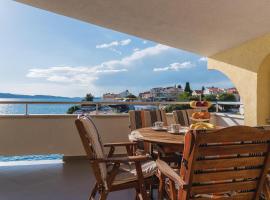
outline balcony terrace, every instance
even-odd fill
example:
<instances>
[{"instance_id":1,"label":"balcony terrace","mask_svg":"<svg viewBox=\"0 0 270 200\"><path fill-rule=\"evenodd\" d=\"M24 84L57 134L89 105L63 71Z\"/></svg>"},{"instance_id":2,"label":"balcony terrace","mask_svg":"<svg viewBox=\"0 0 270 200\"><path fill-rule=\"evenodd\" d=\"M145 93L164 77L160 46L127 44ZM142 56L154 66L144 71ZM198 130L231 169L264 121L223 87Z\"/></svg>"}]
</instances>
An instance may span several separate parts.
<instances>
[{"instance_id":1,"label":"balcony terrace","mask_svg":"<svg viewBox=\"0 0 270 200\"><path fill-rule=\"evenodd\" d=\"M212 123L222 126L244 125L253 126L269 124L270 108L270 19L270 4L268 0L244 0L230 1L226 0L214 1L207 0L201 1L190 0L154 1L139 1L122 0L118 1L82 0L75 1L71 0L62 1L50 0L43 1L39 0L17 0L18 2L101 26L140 37L157 42L193 52L207 57L208 69L214 69L223 72L233 83L238 90L245 108L244 116L219 113L212 113ZM74 124L75 115L32 115L27 113L28 109L26 105L26 115L8 115L0 116L0 149L1 155L49 154L56 153L64 155L64 163L55 164L0 167L0 199L8 200L23 199L87 199L89 190L94 179L90 167L85 161L77 159L85 155ZM128 140L129 127L128 114L122 114L114 115L94 114L93 119L99 130L104 142L116 142ZM114 193L109 197L113 199L134 199L133 192L128 190L120 193ZM169 125L172 121L172 114L167 114Z\"/></svg>"},{"instance_id":2,"label":"balcony terrace","mask_svg":"<svg viewBox=\"0 0 270 200\"><path fill-rule=\"evenodd\" d=\"M19 199L24 200L34 199L43 200L61 200L59 199L72 200L76 199L80 200L84 200L88 199L90 190L93 186L95 181L90 165L87 161L79 160L56 164L27 165L25 166L0 167L0 199L7 200L15 200ZM134 199L135 191L131 190L123 190L125 191L111 193L108 198L109 200L118 199Z\"/></svg>"},{"instance_id":3,"label":"balcony terrace","mask_svg":"<svg viewBox=\"0 0 270 200\"><path fill-rule=\"evenodd\" d=\"M84 160L85 153L82 147L74 122L78 115L62 114L55 115L37 114L29 114L27 109L33 104L37 104L37 102L2 102L2 104L22 104L26 107L25 114L19 115L0 115L0 126L2 130L0 134L0 151L2 156L62 154L64 161L60 160L52 161L30 161L13 163L7 162L2 162L0 168L0 195L1 199L13 200L18 199L70 199L87 199L89 193L94 183L94 177L90 166L88 162ZM100 134L104 142L111 142L128 141L128 135L130 132L128 114L124 113L110 114L97 113L92 115L94 121L100 131ZM242 115L223 113L212 113L212 123L222 126L243 125L244 119ZM127 190L125 191L112 193L108 199L131 199L130 197L135 195L134 190ZM171 113L167 113L168 124L173 123L173 117ZM166 104L166 102L154 102L153 105ZM53 102L57 104L67 104L67 102ZM51 102L41 102L41 104L54 104ZM110 104L113 102L104 102L104 104ZM167 102L168 105L176 102ZM143 104L152 104L148 102ZM123 153L124 150L117 153ZM69 103L74 105L74 102Z\"/></svg>"}]
</instances>

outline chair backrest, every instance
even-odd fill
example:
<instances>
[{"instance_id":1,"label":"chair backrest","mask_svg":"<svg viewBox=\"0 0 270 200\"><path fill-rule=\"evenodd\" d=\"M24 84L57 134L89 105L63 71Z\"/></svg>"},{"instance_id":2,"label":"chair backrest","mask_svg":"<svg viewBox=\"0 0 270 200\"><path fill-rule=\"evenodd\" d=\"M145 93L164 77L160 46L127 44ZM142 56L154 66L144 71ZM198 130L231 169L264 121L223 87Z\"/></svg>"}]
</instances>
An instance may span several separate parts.
<instances>
[{"instance_id":1,"label":"chair backrest","mask_svg":"<svg viewBox=\"0 0 270 200\"><path fill-rule=\"evenodd\" d=\"M176 124L180 124L182 126L190 126L192 124L192 120L190 119L192 116L192 114L200 110L196 109L187 109L185 110L177 110L173 111L173 115L174 121Z\"/></svg>"},{"instance_id":2,"label":"chair backrest","mask_svg":"<svg viewBox=\"0 0 270 200\"><path fill-rule=\"evenodd\" d=\"M244 126L236 126L213 131L191 131L186 134L185 139L185 145L180 173L181 177L189 184L188 190L179 190L179 199L183 200L192 199L199 199L206 195L222 195L224 199L237 199L250 200L259 199L259 198L270 163L270 131L266 130L260 130L255 128Z\"/></svg>"},{"instance_id":3,"label":"chair backrest","mask_svg":"<svg viewBox=\"0 0 270 200\"><path fill-rule=\"evenodd\" d=\"M166 114L164 110L145 110L144 113L145 119L144 117L145 122L145 126L148 127L149 127L153 126L154 122L159 121L160 121L164 122L164 126L167 126L167 121Z\"/></svg>"},{"instance_id":4,"label":"chair backrest","mask_svg":"<svg viewBox=\"0 0 270 200\"><path fill-rule=\"evenodd\" d=\"M106 185L107 172L107 168L105 163L98 163L93 160L98 159L103 159L107 157L105 153L104 152L103 144L98 132L98 130L90 116L83 115L78 117L75 122L77 128L84 148L88 158L91 160L91 164L96 178L98 183Z\"/></svg>"},{"instance_id":5,"label":"chair backrest","mask_svg":"<svg viewBox=\"0 0 270 200\"><path fill-rule=\"evenodd\" d=\"M138 111L133 110L129 111L129 115L130 127L131 131L135 130L136 129L153 126L153 123L157 121L163 121L165 126L167 126L167 121L166 114L164 110L142 110Z\"/></svg>"},{"instance_id":6,"label":"chair backrest","mask_svg":"<svg viewBox=\"0 0 270 200\"><path fill-rule=\"evenodd\" d=\"M182 126L189 126L189 120L187 114L185 110L175 110L174 112L173 110L173 115L174 121L176 124L180 124Z\"/></svg>"}]
</instances>

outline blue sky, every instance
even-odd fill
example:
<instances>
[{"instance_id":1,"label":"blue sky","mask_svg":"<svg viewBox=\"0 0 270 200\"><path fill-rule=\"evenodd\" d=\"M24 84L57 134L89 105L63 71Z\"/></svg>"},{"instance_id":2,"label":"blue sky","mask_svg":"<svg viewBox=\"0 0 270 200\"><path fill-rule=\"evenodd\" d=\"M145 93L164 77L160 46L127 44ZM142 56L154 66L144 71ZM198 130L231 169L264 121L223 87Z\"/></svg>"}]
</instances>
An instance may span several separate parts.
<instances>
[{"instance_id":1,"label":"blue sky","mask_svg":"<svg viewBox=\"0 0 270 200\"><path fill-rule=\"evenodd\" d=\"M0 42L0 92L7 92L29 94L45 94L67 96L82 96L89 91L98 97L106 92L120 92L127 89L136 94L141 91L145 91L153 87L179 84L183 86L186 81L190 82L193 90L205 86L231 87L233 85L228 78L218 71L207 70L207 62L205 57L132 36L100 27L31 7L10 0L2 0L0 4L0 29L1 33Z\"/></svg>"}]
</instances>

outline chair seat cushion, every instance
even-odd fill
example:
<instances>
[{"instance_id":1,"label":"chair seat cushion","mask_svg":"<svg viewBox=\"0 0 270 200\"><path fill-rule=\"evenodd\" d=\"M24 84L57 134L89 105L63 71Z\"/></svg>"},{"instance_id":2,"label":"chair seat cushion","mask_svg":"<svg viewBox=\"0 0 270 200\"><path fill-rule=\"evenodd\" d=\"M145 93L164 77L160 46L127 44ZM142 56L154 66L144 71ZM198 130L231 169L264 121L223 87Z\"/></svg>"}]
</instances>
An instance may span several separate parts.
<instances>
[{"instance_id":1,"label":"chair seat cushion","mask_svg":"<svg viewBox=\"0 0 270 200\"><path fill-rule=\"evenodd\" d=\"M134 163L127 165L122 165L120 168L121 172L117 174L114 180L113 185L116 185L133 181L137 180L137 173L136 168ZM154 175L157 169L156 164L154 161L145 161L147 162L142 162L141 164L142 172L145 179Z\"/></svg>"},{"instance_id":2,"label":"chair seat cushion","mask_svg":"<svg viewBox=\"0 0 270 200\"><path fill-rule=\"evenodd\" d=\"M206 199L219 199L232 197L240 193L234 192L225 192L227 193L222 193L206 194L198 194L193 196L192 198L200 200L201 198ZM167 177L165 180L166 185L165 183L165 186L166 190L169 190L168 185L169 187L169 180ZM174 169L174 171L178 174L180 174L180 170L178 169ZM178 191L180 187L178 184L175 184L175 187Z\"/></svg>"},{"instance_id":3,"label":"chair seat cushion","mask_svg":"<svg viewBox=\"0 0 270 200\"><path fill-rule=\"evenodd\" d=\"M232 197L238 194L239 193L233 192L231 193L223 193L207 194L198 194L194 196L194 198L198 198L198 200L201 198L212 199L220 199Z\"/></svg>"}]
</instances>

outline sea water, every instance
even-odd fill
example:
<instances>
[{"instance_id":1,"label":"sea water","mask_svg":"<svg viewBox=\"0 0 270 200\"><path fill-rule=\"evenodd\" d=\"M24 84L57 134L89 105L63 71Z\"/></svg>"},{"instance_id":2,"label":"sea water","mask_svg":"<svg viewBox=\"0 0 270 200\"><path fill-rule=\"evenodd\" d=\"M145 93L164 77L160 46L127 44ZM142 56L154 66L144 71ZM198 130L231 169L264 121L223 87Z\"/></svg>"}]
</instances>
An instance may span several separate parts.
<instances>
[{"instance_id":1,"label":"sea water","mask_svg":"<svg viewBox=\"0 0 270 200\"><path fill-rule=\"evenodd\" d=\"M74 106L71 104L28 104L28 114L66 114L68 109L72 106ZM81 100L76 99L64 98L58 99L60 98L43 98L45 99L37 98L24 98L26 99L20 98L0 98L0 101L20 101L49 102L76 102ZM26 107L25 104L0 104L0 115L9 114L25 114ZM100 98L95 98L94 100L95 102L100 101Z\"/></svg>"}]
</instances>

